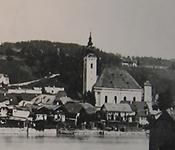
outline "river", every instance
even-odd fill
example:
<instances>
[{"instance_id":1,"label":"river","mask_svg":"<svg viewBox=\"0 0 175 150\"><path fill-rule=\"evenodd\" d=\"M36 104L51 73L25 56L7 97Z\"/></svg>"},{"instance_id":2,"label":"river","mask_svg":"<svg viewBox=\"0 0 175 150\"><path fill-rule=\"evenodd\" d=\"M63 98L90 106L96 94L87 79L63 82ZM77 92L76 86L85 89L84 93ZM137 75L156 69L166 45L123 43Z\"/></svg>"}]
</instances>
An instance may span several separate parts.
<instances>
[{"instance_id":1,"label":"river","mask_svg":"<svg viewBox=\"0 0 175 150\"><path fill-rule=\"evenodd\" d=\"M2 150L148 150L148 138L144 137L93 137L32 137L28 138L24 136L8 136L0 135L0 146Z\"/></svg>"}]
</instances>

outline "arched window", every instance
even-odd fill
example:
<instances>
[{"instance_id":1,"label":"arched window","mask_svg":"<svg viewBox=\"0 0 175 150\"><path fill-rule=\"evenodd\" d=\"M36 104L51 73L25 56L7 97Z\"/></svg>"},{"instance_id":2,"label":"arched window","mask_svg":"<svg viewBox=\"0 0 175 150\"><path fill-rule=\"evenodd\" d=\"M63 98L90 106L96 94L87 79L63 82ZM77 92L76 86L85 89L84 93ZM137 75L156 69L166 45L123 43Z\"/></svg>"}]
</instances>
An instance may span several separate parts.
<instances>
[{"instance_id":1,"label":"arched window","mask_svg":"<svg viewBox=\"0 0 175 150\"><path fill-rule=\"evenodd\" d=\"M123 99L125 102L127 100L125 95Z\"/></svg>"},{"instance_id":2,"label":"arched window","mask_svg":"<svg viewBox=\"0 0 175 150\"><path fill-rule=\"evenodd\" d=\"M91 62L91 68L93 68L93 64Z\"/></svg>"},{"instance_id":3,"label":"arched window","mask_svg":"<svg viewBox=\"0 0 175 150\"><path fill-rule=\"evenodd\" d=\"M109 97L105 96L105 103L107 103L108 99L108 98Z\"/></svg>"},{"instance_id":4,"label":"arched window","mask_svg":"<svg viewBox=\"0 0 175 150\"><path fill-rule=\"evenodd\" d=\"M136 101L136 97L133 97L133 101L135 102Z\"/></svg>"},{"instance_id":5,"label":"arched window","mask_svg":"<svg viewBox=\"0 0 175 150\"><path fill-rule=\"evenodd\" d=\"M117 103L117 96L114 96L114 103Z\"/></svg>"}]
</instances>

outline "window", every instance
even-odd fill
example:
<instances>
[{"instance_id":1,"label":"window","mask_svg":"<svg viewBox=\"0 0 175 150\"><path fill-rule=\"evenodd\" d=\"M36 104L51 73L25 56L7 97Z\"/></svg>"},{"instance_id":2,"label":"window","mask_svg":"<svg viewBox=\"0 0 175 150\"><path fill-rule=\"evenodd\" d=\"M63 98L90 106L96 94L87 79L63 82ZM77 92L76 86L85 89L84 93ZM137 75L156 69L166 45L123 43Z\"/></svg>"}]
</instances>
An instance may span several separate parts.
<instances>
[{"instance_id":1,"label":"window","mask_svg":"<svg viewBox=\"0 0 175 150\"><path fill-rule=\"evenodd\" d=\"M106 95L105 97L105 103L107 103L107 101L108 97Z\"/></svg>"},{"instance_id":2,"label":"window","mask_svg":"<svg viewBox=\"0 0 175 150\"><path fill-rule=\"evenodd\" d=\"M114 96L114 103L117 103L117 96Z\"/></svg>"},{"instance_id":3,"label":"window","mask_svg":"<svg viewBox=\"0 0 175 150\"><path fill-rule=\"evenodd\" d=\"M91 62L91 68L93 68L93 64Z\"/></svg>"},{"instance_id":4,"label":"window","mask_svg":"<svg viewBox=\"0 0 175 150\"><path fill-rule=\"evenodd\" d=\"M47 103L51 100L49 99L45 102Z\"/></svg>"},{"instance_id":5,"label":"window","mask_svg":"<svg viewBox=\"0 0 175 150\"><path fill-rule=\"evenodd\" d=\"M126 101L126 96L124 96L123 100Z\"/></svg>"},{"instance_id":6,"label":"window","mask_svg":"<svg viewBox=\"0 0 175 150\"><path fill-rule=\"evenodd\" d=\"M135 102L136 101L136 97L133 97L133 101Z\"/></svg>"}]
</instances>

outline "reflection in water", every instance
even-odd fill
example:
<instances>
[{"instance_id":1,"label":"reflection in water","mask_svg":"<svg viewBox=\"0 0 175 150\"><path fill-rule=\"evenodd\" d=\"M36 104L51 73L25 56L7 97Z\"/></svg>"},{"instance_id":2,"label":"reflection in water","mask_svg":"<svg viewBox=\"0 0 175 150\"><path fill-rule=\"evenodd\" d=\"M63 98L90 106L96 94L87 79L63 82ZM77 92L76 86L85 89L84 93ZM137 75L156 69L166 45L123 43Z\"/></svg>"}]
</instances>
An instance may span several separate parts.
<instances>
[{"instance_id":1,"label":"reflection in water","mask_svg":"<svg viewBox=\"0 0 175 150\"><path fill-rule=\"evenodd\" d=\"M120 137L116 138L112 137L65 137L32 137L28 138L20 136L4 136L0 135L0 141L1 149L8 150L56 150L60 149L61 150L148 150L148 139L145 137Z\"/></svg>"}]
</instances>

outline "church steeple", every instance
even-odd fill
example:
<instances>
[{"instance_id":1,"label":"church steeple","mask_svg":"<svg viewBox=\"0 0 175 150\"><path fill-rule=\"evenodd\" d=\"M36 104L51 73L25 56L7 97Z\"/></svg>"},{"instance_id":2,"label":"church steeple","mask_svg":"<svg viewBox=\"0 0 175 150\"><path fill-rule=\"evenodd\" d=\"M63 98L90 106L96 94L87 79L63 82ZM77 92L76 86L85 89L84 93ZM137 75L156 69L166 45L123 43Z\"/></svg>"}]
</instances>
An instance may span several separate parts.
<instances>
[{"instance_id":1,"label":"church steeple","mask_svg":"<svg viewBox=\"0 0 175 150\"><path fill-rule=\"evenodd\" d=\"M89 40L87 46L88 47L92 47L93 45L92 41L91 32L90 33Z\"/></svg>"}]
</instances>

